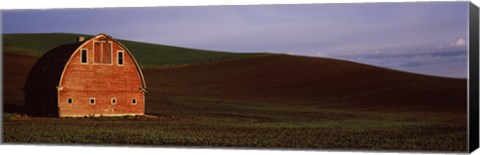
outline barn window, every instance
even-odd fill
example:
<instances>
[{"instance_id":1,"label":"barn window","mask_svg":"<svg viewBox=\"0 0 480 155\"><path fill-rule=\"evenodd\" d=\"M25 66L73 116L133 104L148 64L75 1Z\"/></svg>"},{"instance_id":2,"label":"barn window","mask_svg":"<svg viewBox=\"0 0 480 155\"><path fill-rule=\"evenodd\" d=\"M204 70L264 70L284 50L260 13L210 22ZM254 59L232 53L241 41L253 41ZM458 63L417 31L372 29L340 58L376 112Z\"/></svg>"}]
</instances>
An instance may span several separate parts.
<instances>
[{"instance_id":1,"label":"barn window","mask_svg":"<svg viewBox=\"0 0 480 155\"><path fill-rule=\"evenodd\" d=\"M112 42L100 41L96 41L94 44L94 63L97 64L111 64L112 58Z\"/></svg>"},{"instance_id":2,"label":"barn window","mask_svg":"<svg viewBox=\"0 0 480 155\"><path fill-rule=\"evenodd\" d=\"M72 104L73 103L73 99L72 98L68 98L67 101L68 104Z\"/></svg>"},{"instance_id":3,"label":"barn window","mask_svg":"<svg viewBox=\"0 0 480 155\"><path fill-rule=\"evenodd\" d=\"M136 105L137 103L136 99L134 97L131 101L132 106L133 105Z\"/></svg>"},{"instance_id":4,"label":"barn window","mask_svg":"<svg viewBox=\"0 0 480 155\"><path fill-rule=\"evenodd\" d=\"M124 57L123 59L124 55L123 57L123 51L118 51L118 65L123 65L124 63Z\"/></svg>"},{"instance_id":5,"label":"barn window","mask_svg":"<svg viewBox=\"0 0 480 155\"><path fill-rule=\"evenodd\" d=\"M95 98L90 98L89 101L90 104L93 105L94 105L96 101L95 102Z\"/></svg>"},{"instance_id":6,"label":"barn window","mask_svg":"<svg viewBox=\"0 0 480 155\"><path fill-rule=\"evenodd\" d=\"M112 105L116 105L117 101L117 99L115 98L111 98L111 103Z\"/></svg>"},{"instance_id":7,"label":"barn window","mask_svg":"<svg viewBox=\"0 0 480 155\"><path fill-rule=\"evenodd\" d=\"M81 63L85 64L88 63L88 58L87 60L88 56L87 58L88 51L86 49L82 49L81 52Z\"/></svg>"}]
</instances>

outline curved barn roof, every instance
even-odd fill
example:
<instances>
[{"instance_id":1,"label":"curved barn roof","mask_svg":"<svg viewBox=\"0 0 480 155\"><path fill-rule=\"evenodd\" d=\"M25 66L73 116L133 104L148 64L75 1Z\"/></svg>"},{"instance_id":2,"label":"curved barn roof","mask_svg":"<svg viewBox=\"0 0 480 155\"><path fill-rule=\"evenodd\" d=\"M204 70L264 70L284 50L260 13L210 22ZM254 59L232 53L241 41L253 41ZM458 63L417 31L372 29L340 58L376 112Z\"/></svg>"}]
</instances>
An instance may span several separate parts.
<instances>
[{"instance_id":1,"label":"curved barn roof","mask_svg":"<svg viewBox=\"0 0 480 155\"><path fill-rule=\"evenodd\" d=\"M147 89L146 88L145 80L139 64L138 63L131 52L122 44L118 41L114 39L110 36L102 33L82 42L61 45L54 48L45 54L35 63L30 72L25 83L24 89L34 89L55 88L61 84L63 75L65 70L66 66L72 58L75 53L79 51L79 48L96 38L104 36L110 39L115 42L123 48L132 58L136 67L141 80L143 89Z\"/></svg>"}]
</instances>

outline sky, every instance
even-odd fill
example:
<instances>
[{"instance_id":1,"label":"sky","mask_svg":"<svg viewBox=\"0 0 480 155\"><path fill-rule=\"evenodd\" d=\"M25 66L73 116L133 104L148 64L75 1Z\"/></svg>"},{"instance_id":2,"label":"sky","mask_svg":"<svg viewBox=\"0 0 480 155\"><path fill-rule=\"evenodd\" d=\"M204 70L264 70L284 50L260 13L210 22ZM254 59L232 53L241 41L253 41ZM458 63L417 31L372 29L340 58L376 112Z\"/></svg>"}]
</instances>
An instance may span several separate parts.
<instances>
[{"instance_id":1,"label":"sky","mask_svg":"<svg viewBox=\"0 0 480 155\"><path fill-rule=\"evenodd\" d=\"M107 33L115 38L161 44L193 48L233 52L266 52L317 57L325 57L353 61L388 68L410 72L437 76L463 78L467 78L468 12L468 2L423 2L413 3L366 3L274 5L218 6L206 6L119 8L72 9L28 10L2 10L2 33L43 33L54 32L92 34Z\"/></svg>"}]
</instances>

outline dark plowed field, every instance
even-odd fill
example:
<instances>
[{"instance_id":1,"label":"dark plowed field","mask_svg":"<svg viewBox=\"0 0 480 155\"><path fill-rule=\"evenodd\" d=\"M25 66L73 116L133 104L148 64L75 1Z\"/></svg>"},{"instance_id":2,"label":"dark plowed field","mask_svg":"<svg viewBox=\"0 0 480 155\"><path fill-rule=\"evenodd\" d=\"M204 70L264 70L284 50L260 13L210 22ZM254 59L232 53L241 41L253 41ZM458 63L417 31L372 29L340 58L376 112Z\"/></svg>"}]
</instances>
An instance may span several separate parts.
<instances>
[{"instance_id":1,"label":"dark plowed field","mask_svg":"<svg viewBox=\"0 0 480 155\"><path fill-rule=\"evenodd\" d=\"M13 111L22 110L15 107L24 106L24 96L23 89L24 83L32 66L36 62L37 58L33 57L20 55L7 52L3 52L3 98L4 108L7 110L12 110L14 107Z\"/></svg>"},{"instance_id":2,"label":"dark plowed field","mask_svg":"<svg viewBox=\"0 0 480 155\"><path fill-rule=\"evenodd\" d=\"M431 113L443 112L466 113L466 93L467 83L465 79L450 79L406 73L344 61L328 59L281 55L273 55L269 56L261 56L245 59L175 68L159 69L150 69L144 71L149 89L148 102L155 102L165 96L190 96L252 101L267 102L272 106L281 105L290 105L309 106L319 108L334 108L383 112L420 112Z\"/></svg>"}]
</instances>

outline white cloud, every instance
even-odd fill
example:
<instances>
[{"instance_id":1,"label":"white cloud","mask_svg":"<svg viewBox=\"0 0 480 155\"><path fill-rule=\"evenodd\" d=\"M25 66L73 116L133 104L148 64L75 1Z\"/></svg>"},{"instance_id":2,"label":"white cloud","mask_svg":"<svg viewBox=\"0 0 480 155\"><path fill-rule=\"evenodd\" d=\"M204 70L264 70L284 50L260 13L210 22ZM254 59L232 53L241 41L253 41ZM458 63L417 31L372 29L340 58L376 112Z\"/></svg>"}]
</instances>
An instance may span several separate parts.
<instances>
[{"instance_id":1,"label":"white cloud","mask_svg":"<svg viewBox=\"0 0 480 155\"><path fill-rule=\"evenodd\" d=\"M457 39L454 43L453 41L450 45L455 47L459 47L464 46L466 45L466 41L462 38Z\"/></svg>"},{"instance_id":2,"label":"white cloud","mask_svg":"<svg viewBox=\"0 0 480 155\"><path fill-rule=\"evenodd\" d=\"M316 52L316 54L314 55L321 57L325 57L327 55L322 52Z\"/></svg>"}]
</instances>

